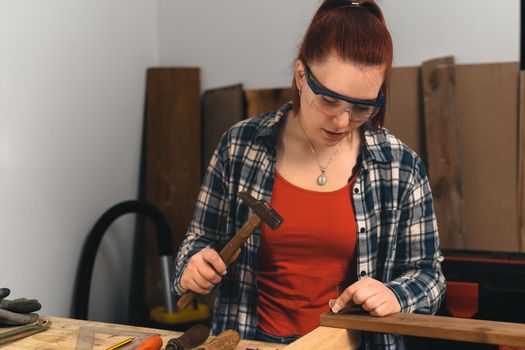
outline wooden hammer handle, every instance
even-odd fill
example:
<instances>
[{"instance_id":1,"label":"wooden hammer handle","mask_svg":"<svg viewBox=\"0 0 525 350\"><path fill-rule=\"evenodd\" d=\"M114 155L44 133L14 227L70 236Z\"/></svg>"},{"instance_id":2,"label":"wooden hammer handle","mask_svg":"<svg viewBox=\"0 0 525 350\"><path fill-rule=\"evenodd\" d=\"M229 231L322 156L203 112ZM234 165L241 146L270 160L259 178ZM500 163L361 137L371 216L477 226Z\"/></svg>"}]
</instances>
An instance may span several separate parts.
<instances>
[{"instance_id":1,"label":"wooden hammer handle","mask_svg":"<svg viewBox=\"0 0 525 350\"><path fill-rule=\"evenodd\" d=\"M231 240L226 244L219 254L221 258L227 266L230 264L233 256L236 252L252 234L257 226L263 221L255 214L252 214L248 220L241 228ZM195 296L195 293L191 291L188 291L179 298L177 302L177 306L179 310L182 310L189 306Z\"/></svg>"},{"instance_id":2,"label":"wooden hammer handle","mask_svg":"<svg viewBox=\"0 0 525 350\"><path fill-rule=\"evenodd\" d=\"M261 219L257 215L253 214L237 233L223 248L219 254L222 259L228 267L231 262L232 257L237 251L251 235L254 231L257 226L261 223Z\"/></svg>"}]
</instances>

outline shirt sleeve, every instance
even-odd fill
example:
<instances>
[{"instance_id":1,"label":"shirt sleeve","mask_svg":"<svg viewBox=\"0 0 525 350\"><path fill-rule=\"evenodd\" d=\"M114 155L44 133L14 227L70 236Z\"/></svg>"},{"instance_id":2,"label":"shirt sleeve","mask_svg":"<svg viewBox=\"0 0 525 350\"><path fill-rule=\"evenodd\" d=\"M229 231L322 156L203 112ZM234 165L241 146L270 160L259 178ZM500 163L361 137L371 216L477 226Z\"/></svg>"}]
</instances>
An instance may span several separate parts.
<instances>
[{"instance_id":1,"label":"shirt sleeve","mask_svg":"<svg viewBox=\"0 0 525 350\"><path fill-rule=\"evenodd\" d=\"M408 313L414 313L435 314L438 310L445 293L446 285L444 276L442 272L441 265L443 258L439 248L439 241L437 223L434 211L430 186L423 162L417 157L415 163L413 181L401 205L401 213L398 228L398 241L394 266L393 279L385 284L395 293L401 306L401 312Z\"/></svg>"},{"instance_id":2,"label":"shirt sleeve","mask_svg":"<svg viewBox=\"0 0 525 350\"><path fill-rule=\"evenodd\" d=\"M227 188L227 166L228 162L224 158L223 154L227 154L227 151L221 153L221 145L226 144L226 137L223 137L221 143L213 155L207 168L203 182L197 199L193 217L185 237L179 248L177 256L175 260L175 266L172 278L172 287L173 291L176 295L180 295L187 291L180 286L180 280L183 272L190 258L195 254L204 248L216 246L221 239L221 233L225 232L227 217L227 207L228 203Z\"/></svg>"}]
</instances>

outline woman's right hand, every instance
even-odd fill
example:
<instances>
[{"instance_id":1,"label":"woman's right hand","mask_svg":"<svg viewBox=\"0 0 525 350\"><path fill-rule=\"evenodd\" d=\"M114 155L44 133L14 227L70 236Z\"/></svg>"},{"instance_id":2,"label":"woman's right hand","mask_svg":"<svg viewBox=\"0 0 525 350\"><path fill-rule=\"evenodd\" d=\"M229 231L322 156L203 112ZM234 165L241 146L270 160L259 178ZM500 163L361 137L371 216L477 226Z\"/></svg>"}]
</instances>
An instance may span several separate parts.
<instances>
[{"instance_id":1,"label":"woman's right hand","mask_svg":"<svg viewBox=\"0 0 525 350\"><path fill-rule=\"evenodd\" d=\"M204 295L209 294L216 285L221 282L222 278L227 272L227 266L221 258L217 251L209 248L205 248L200 251L191 257L181 277L181 287L187 290L190 290L196 293ZM233 260L238 257L240 250L238 250L235 255Z\"/></svg>"}]
</instances>

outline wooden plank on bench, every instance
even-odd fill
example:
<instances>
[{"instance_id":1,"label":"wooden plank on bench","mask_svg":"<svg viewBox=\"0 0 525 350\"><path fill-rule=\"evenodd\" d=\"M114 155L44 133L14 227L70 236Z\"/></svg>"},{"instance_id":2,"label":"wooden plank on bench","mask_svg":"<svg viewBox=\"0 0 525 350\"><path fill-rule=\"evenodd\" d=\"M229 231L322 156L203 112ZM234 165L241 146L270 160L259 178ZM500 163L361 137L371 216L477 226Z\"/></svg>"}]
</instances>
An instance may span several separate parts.
<instances>
[{"instance_id":1,"label":"wooden plank on bench","mask_svg":"<svg viewBox=\"0 0 525 350\"><path fill-rule=\"evenodd\" d=\"M385 317L376 317L365 314L351 314L326 312L320 316L320 326L342 328L355 330L406 335L488 344L516 346L525 346L525 324L468 319L461 318L415 314L397 314Z\"/></svg>"},{"instance_id":2,"label":"wooden plank on bench","mask_svg":"<svg viewBox=\"0 0 525 350\"><path fill-rule=\"evenodd\" d=\"M284 349L289 350L331 350L335 349L342 350L351 350L358 349L360 342L360 332L340 328L324 327L321 326L292 343Z\"/></svg>"}]
</instances>

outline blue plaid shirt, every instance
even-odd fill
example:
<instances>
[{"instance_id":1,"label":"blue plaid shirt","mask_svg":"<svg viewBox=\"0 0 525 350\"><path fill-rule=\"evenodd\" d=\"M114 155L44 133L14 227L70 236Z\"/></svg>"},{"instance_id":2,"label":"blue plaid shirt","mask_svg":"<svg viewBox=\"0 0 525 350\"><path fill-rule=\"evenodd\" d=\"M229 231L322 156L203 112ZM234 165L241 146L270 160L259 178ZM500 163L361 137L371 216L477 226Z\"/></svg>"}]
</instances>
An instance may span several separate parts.
<instances>
[{"instance_id":1,"label":"blue plaid shirt","mask_svg":"<svg viewBox=\"0 0 525 350\"><path fill-rule=\"evenodd\" d=\"M437 312L445 291L445 281L441 269L442 256L440 252L437 225L433 209L431 192L424 164L416 154L385 128L373 132L366 123L362 128L364 137L361 170L352 189L357 231L357 278L369 276L385 283L397 295L403 313L421 313L432 314ZM190 257L205 247L211 247L219 251L235 234L249 217L250 209L237 198L238 191L246 191L256 198L271 202L276 160L276 146L278 135L286 114L291 108L291 103L287 103L277 111L258 115L237 124L224 134L209 164L186 237L180 247L176 261L173 286L174 292L179 295L184 292L180 285L181 275ZM253 339L258 322L256 308L258 295L256 282L257 264L257 254L260 238L259 227L241 249L241 255L235 263L231 264L217 291L217 297L213 310L212 332L216 334L227 329L236 329L245 339ZM404 349L403 337L376 333L367 333L362 336L364 349Z\"/></svg>"}]
</instances>

